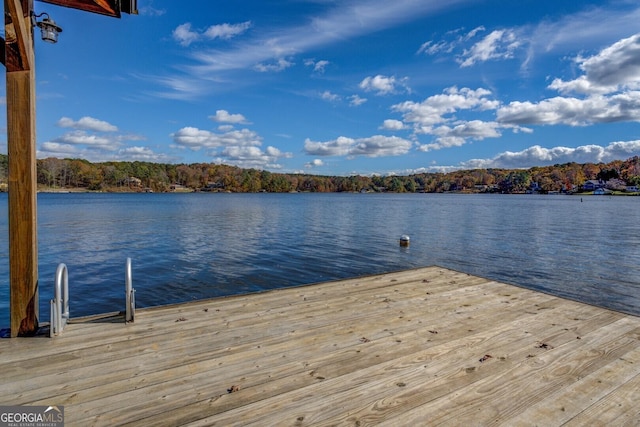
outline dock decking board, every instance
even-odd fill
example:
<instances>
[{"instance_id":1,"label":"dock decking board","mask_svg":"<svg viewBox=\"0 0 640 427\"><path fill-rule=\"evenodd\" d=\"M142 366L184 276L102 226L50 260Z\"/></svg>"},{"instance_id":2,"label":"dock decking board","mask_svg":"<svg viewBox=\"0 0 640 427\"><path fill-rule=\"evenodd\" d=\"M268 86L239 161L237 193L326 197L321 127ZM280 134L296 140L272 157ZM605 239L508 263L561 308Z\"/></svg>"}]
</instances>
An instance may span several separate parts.
<instances>
[{"instance_id":1,"label":"dock decking board","mask_svg":"<svg viewBox=\"0 0 640 427\"><path fill-rule=\"evenodd\" d=\"M58 338L0 339L0 367L2 374L0 405L65 405L66 425L391 425L565 425L639 425L640 410L640 318L437 267L430 267L293 288L137 310L135 323L125 325L121 316L74 319Z\"/></svg>"}]
</instances>

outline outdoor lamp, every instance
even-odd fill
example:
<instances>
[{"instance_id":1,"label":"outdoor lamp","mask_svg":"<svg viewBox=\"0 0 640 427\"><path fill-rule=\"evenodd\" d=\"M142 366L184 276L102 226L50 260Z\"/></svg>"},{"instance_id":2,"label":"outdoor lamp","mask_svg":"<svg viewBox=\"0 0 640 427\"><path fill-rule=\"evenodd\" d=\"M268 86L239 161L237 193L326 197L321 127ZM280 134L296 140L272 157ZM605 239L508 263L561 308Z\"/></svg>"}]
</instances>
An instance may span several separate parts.
<instances>
[{"instance_id":1,"label":"outdoor lamp","mask_svg":"<svg viewBox=\"0 0 640 427\"><path fill-rule=\"evenodd\" d=\"M49 17L49 16L46 12L38 15L33 15L33 21L35 22L35 19L41 16L46 15L46 17L41 21L35 23L41 29L41 37L43 41L51 43L56 43L58 38L58 33L62 32L62 28L56 25L55 21Z\"/></svg>"}]
</instances>

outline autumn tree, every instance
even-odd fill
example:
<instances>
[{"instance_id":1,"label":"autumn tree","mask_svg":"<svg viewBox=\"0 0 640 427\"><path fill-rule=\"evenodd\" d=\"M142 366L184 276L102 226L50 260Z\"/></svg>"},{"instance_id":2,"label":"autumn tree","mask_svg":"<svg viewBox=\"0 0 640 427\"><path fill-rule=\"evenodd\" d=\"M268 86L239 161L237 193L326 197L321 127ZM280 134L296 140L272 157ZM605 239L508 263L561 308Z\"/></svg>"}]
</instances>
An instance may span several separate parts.
<instances>
[{"instance_id":1,"label":"autumn tree","mask_svg":"<svg viewBox=\"0 0 640 427\"><path fill-rule=\"evenodd\" d=\"M8 156L6 155L1 155L0 153L0 182L6 182L8 178Z\"/></svg>"}]
</instances>

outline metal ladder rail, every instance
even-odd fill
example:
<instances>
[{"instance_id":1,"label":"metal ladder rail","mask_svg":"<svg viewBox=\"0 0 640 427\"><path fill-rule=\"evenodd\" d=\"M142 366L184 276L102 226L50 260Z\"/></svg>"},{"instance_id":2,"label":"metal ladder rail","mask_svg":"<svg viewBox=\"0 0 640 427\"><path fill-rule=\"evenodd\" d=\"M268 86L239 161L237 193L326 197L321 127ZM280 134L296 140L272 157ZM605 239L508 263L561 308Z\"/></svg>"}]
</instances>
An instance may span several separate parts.
<instances>
[{"instance_id":1,"label":"metal ladder rail","mask_svg":"<svg viewBox=\"0 0 640 427\"><path fill-rule=\"evenodd\" d=\"M62 263L57 266L54 290L54 298L50 300L50 321L49 336L53 337L60 334L63 330L70 318L69 301L68 270L66 264ZM125 272L125 291L126 295L125 322L133 322L135 315L135 290L132 285L132 275L131 258L127 258Z\"/></svg>"},{"instance_id":2,"label":"metal ladder rail","mask_svg":"<svg viewBox=\"0 0 640 427\"><path fill-rule=\"evenodd\" d=\"M125 318L125 323L134 322L135 312L135 289L133 289L132 280L132 275L131 258L127 258L126 262L125 275L125 293L126 297Z\"/></svg>"},{"instance_id":3,"label":"metal ladder rail","mask_svg":"<svg viewBox=\"0 0 640 427\"><path fill-rule=\"evenodd\" d=\"M52 337L61 333L70 317L69 312L69 299L68 276L68 270L65 264L62 263L57 266L54 293L54 299L50 300L50 327L49 336Z\"/></svg>"}]
</instances>

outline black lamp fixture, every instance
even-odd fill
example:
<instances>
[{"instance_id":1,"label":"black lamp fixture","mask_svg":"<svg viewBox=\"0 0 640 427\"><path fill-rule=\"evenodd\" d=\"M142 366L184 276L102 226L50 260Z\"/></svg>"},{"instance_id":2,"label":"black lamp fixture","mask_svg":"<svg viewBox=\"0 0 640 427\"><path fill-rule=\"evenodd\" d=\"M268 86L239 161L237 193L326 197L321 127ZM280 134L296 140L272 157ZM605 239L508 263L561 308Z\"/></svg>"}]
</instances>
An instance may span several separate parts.
<instances>
[{"instance_id":1,"label":"black lamp fixture","mask_svg":"<svg viewBox=\"0 0 640 427\"><path fill-rule=\"evenodd\" d=\"M41 29L41 37L43 41L51 43L56 43L58 39L58 33L62 32L62 28L57 25L53 19L51 19L48 13L44 12L38 15L33 14L32 17L33 24ZM38 18L42 16L45 16L42 21L36 21L37 17Z\"/></svg>"}]
</instances>

